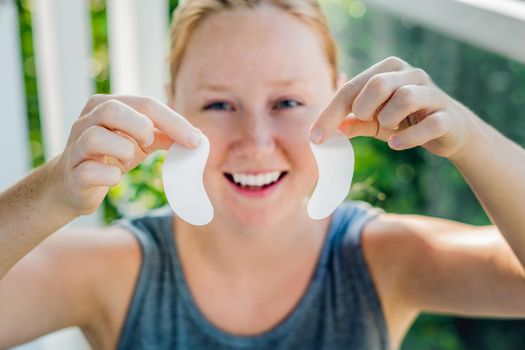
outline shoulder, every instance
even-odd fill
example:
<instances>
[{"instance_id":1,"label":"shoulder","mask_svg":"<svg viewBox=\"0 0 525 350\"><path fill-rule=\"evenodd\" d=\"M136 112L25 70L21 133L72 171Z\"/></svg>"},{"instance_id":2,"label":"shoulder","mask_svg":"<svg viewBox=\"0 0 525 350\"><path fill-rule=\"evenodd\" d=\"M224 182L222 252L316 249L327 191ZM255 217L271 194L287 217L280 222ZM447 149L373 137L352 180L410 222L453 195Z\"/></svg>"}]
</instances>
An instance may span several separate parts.
<instances>
[{"instance_id":1,"label":"shoulder","mask_svg":"<svg viewBox=\"0 0 525 350\"><path fill-rule=\"evenodd\" d=\"M111 226L102 228L67 228L57 232L44 241L34 252L53 265L53 268L65 275L79 281L79 283L90 284L109 278L110 273L123 268L128 264L140 258L140 249L135 239L123 228Z\"/></svg>"},{"instance_id":2,"label":"shoulder","mask_svg":"<svg viewBox=\"0 0 525 350\"><path fill-rule=\"evenodd\" d=\"M136 238L129 230L115 225L100 230L96 238L94 236L91 250L96 256L97 262L93 268L96 275L93 279L94 291L97 296L101 311L99 317L95 318L88 332L92 333L97 338L114 347L118 338L134 293L136 283L139 276L142 258L141 247Z\"/></svg>"},{"instance_id":3,"label":"shoulder","mask_svg":"<svg viewBox=\"0 0 525 350\"><path fill-rule=\"evenodd\" d=\"M98 228L77 228L65 229L56 233L43 243L42 248L46 252L55 256L58 261L62 262L61 266L80 272L90 278L103 278L104 274L100 275L100 271L118 269L130 262L140 258L140 249L138 244L131 234L122 227L113 226Z\"/></svg>"},{"instance_id":4,"label":"shoulder","mask_svg":"<svg viewBox=\"0 0 525 350\"><path fill-rule=\"evenodd\" d=\"M422 259L433 249L438 249L444 233L464 230L471 226L458 222L429 216L383 213L367 223L363 229L362 240L363 249L369 263L378 273L382 272L389 275L397 275L405 271Z\"/></svg>"},{"instance_id":5,"label":"shoulder","mask_svg":"<svg viewBox=\"0 0 525 350\"><path fill-rule=\"evenodd\" d=\"M92 321L90 326L84 331L94 344L104 344L103 348L115 348L128 313L143 266L143 260L160 253L169 246L169 234L172 229L172 211L164 207L147 212L142 215L123 219L108 227L96 230L86 244L86 249L82 254L86 259L91 261L91 283L93 292L99 304L99 314Z\"/></svg>"},{"instance_id":6,"label":"shoulder","mask_svg":"<svg viewBox=\"0 0 525 350\"><path fill-rule=\"evenodd\" d=\"M458 222L427 216L383 213L367 223L363 229L361 241L363 253L379 298L380 298L388 329L394 344L399 344L419 312L410 299L414 296L411 291L417 291L418 278L431 270L428 265L433 263L430 258L440 249L443 233L463 230L468 226Z\"/></svg>"},{"instance_id":7,"label":"shoulder","mask_svg":"<svg viewBox=\"0 0 525 350\"><path fill-rule=\"evenodd\" d=\"M56 268L62 277L62 282L72 294L84 295L83 300L77 300L76 305L87 304L91 307L90 317L83 326L83 330L92 343L100 345L114 342L124 321L127 308L133 294L135 282L139 273L141 261L141 251L139 243L128 230L118 226L109 226L104 228L84 229L72 229L57 233L46 242L46 254L53 256Z\"/></svg>"},{"instance_id":8,"label":"shoulder","mask_svg":"<svg viewBox=\"0 0 525 350\"><path fill-rule=\"evenodd\" d=\"M404 287L416 273L421 264L434 250L439 248L439 242L442 232L449 231L456 229L460 230L466 225L448 220L426 216L384 213L367 223L363 230L362 241L362 249L372 274L385 295L393 296L398 291L402 291ZM394 296L400 298L403 296Z\"/></svg>"},{"instance_id":9,"label":"shoulder","mask_svg":"<svg viewBox=\"0 0 525 350\"><path fill-rule=\"evenodd\" d=\"M425 243L418 232L411 228L406 216L384 213L371 220L364 226L361 238L362 252L377 294L380 301L383 314L391 343L396 349L400 344L402 339L417 316L417 312L405 303L402 286L409 282L411 266L417 266L417 262L425 249Z\"/></svg>"},{"instance_id":10,"label":"shoulder","mask_svg":"<svg viewBox=\"0 0 525 350\"><path fill-rule=\"evenodd\" d=\"M3 303L0 307L9 307L14 315L19 314L12 322L22 322L27 325L26 336L37 336L61 328L72 325L80 326L93 344L100 345L97 340L108 337L108 331L121 319L131 294L140 263L140 249L133 237L123 229L116 227L89 229L83 228L66 227L50 236L24 257L13 267L2 281L0 293L3 297ZM97 337L95 329L103 329ZM37 320L47 319L43 324ZM100 348L104 346L94 346Z\"/></svg>"},{"instance_id":11,"label":"shoulder","mask_svg":"<svg viewBox=\"0 0 525 350\"><path fill-rule=\"evenodd\" d=\"M408 275L409 267L415 265L428 247L424 232L415 226L411 216L384 213L371 220L364 226L361 241L363 254L377 289L383 300L389 298L395 297L395 291L399 284L404 283L401 279Z\"/></svg>"}]
</instances>

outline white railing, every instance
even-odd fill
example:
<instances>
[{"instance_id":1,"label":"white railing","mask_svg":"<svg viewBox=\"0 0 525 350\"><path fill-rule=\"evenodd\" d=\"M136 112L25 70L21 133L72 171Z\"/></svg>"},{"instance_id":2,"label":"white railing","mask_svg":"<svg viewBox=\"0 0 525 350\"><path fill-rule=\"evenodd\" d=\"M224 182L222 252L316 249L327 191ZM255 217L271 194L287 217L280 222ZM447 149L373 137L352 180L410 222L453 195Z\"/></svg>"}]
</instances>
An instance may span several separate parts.
<instances>
[{"instance_id":1,"label":"white railing","mask_svg":"<svg viewBox=\"0 0 525 350\"><path fill-rule=\"evenodd\" d=\"M397 17L404 18L415 23L422 25L493 52L497 53L525 64L525 1L519 0L365 0L366 3L384 10Z\"/></svg>"},{"instance_id":2,"label":"white railing","mask_svg":"<svg viewBox=\"0 0 525 350\"><path fill-rule=\"evenodd\" d=\"M47 159L59 153L64 146L71 126L87 99L95 91L90 70L91 49L92 45L88 0L32 0L33 30L41 119ZM168 0L107 0L111 86L113 93L119 94L124 93L147 95L163 99L163 84L168 71L164 61L167 47ZM525 63L525 2L516 0L367 0L366 2L392 13ZM23 83L18 17L15 0L0 0L0 91L1 123L0 132L2 164L0 174L0 191L20 178L30 169L30 157ZM39 349L89 349L76 328L50 335L16 349L32 350ZM98 214L79 222L83 225L96 225L102 223Z\"/></svg>"},{"instance_id":3,"label":"white railing","mask_svg":"<svg viewBox=\"0 0 525 350\"><path fill-rule=\"evenodd\" d=\"M30 167L30 157L27 121L25 104L20 44L17 9L13 1L0 2L0 115L1 125L0 130L0 154L2 162L0 174L0 191L22 177Z\"/></svg>"},{"instance_id":4,"label":"white railing","mask_svg":"<svg viewBox=\"0 0 525 350\"><path fill-rule=\"evenodd\" d=\"M41 121L46 159L50 159L61 152L66 142L71 126L89 97L94 93L94 83L90 68L92 53L92 34L88 0L31 0L33 36ZM145 95L164 100L163 87L167 70L165 63L167 48L168 0L107 0L111 84L112 92L117 94L126 93ZM18 16L15 0L0 0L0 94L1 118L0 135L2 164L0 174L0 191L24 176L30 169L30 159L27 117L25 105ZM78 329L72 328L48 335L28 344L15 348L19 350L33 350L90 349ZM101 225L100 212L76 221L71 225Z\"/></svg>"},{"instance_id":5,"label":"white railing","mask_svg":"<svg viewBox=\"0 0 525 350\"><path fill-rule=\"evenodd\" d=\"M111 89L114 94L133 94L149 96L164 100L164 82L168 76L168 71L166 63L166 56L168 45L168 37L166 32L168 25L168 7L167 0L148 1L144 0L107 0L109 35Z\"/></svg>"}]
</instances>

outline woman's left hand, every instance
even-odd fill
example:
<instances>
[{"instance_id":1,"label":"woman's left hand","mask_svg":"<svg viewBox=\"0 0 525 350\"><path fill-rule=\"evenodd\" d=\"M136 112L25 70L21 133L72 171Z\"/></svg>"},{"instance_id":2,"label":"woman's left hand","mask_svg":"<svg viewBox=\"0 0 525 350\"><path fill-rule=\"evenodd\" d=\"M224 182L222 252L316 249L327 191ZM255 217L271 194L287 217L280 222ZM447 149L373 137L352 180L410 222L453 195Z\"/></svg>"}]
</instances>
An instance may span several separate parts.
<instances>
[{"instance_id":1,"label":"woman's left hand","mask_svg":"<svg viewBox=\"0 0 525 350\"><path fill-rule=\"evenodd\" d=\"M362 136L370 136L388 142L391 149L402 150L420 146L437 155L450 158L461 152L469 142L478 118L467 108L449 96L436 86L426 72L418 68L414 68L397 57L389 57L358 75L343 85L312 126L311 140L316 143L321 143L333 134L338 128L349 137Z\"/></svg>"}]
</instances>

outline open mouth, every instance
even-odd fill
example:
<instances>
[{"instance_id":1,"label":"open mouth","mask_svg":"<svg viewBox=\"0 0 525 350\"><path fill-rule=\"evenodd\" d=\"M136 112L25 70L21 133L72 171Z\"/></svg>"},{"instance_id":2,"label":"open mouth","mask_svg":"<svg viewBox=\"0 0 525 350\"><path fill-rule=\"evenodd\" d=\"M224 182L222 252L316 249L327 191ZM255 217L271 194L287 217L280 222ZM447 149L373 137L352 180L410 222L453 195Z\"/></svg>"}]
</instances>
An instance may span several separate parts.
<instances>
[{"instance_id":1,"label":"open mouth","mask_svg":"<svg viewBox=\"0 0 525 350\"><path fill-rule=\"evenodd\" d=\"M232 173L224 173L224 176L234 185L240 189L246 190L257 191L261 191L276 185L278 183L287 175L288 171L275 171L266 173L256 174Z\"/></svg>"}]
</instances>

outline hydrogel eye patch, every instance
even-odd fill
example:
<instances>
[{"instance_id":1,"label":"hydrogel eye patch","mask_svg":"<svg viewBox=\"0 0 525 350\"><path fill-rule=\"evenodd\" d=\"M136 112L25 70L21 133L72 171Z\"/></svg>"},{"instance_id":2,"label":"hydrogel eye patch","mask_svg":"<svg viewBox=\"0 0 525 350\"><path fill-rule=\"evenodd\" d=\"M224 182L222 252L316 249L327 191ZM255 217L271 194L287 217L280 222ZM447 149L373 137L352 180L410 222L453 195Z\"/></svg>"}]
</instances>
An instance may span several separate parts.
<instances>
[{"instance_id":1,"label":"hydrogel eye patch","mask_svg":"<svg viewBox=\"0 0 525 350\"><path fill-rule=\"evenodd\" d=\"M175 144L167 151L163 166L163 183L168 202L176 215L190 224L199 226L208 224L213 218L214 212L213 207L205 190L203 182L203 174L210 150L209 140L203 133L201 145L196 149L191 150ZM354 168L354 151L347 137L339 132L321 145L310 143L311 148L319 170L319 177L315 188L307 206L308 214L312 219L322 219L329 216L346 197L350 189Z\"/></svg>"},{"instance_id":2,"label":"hydrogel eye patch","mask_svg":"<svg viewBox=\"0 0 525 350\"><path fill-rule=\"evenodd\" d=\"M210 151L210 146L208 138L202 133L202 141L198 148L191 150L175 144L171 146L167 153L164 161L162 178L167 199L175 214L188 223L199 226L208 224L212 220L214 213L213 207L205 190L203 182L203 176L204 170Z\"/></svg>"},{"instance_id":3,"label":"hydrogel eye patch","mask_svg":"<svg viewBox=\"0 0 525 350\"><path fill-rule=\"evenodd\" d=\"M313 219L322 219L328 217L344 200L349 192L354 170L354 152L351 144L347 137L342 132L337 131L336 135L330 138L322 144L318 145L310 142L311 148L319 169L319 177L315 188L307 206L308 215Z\"/></svg>"}]
</instances>

